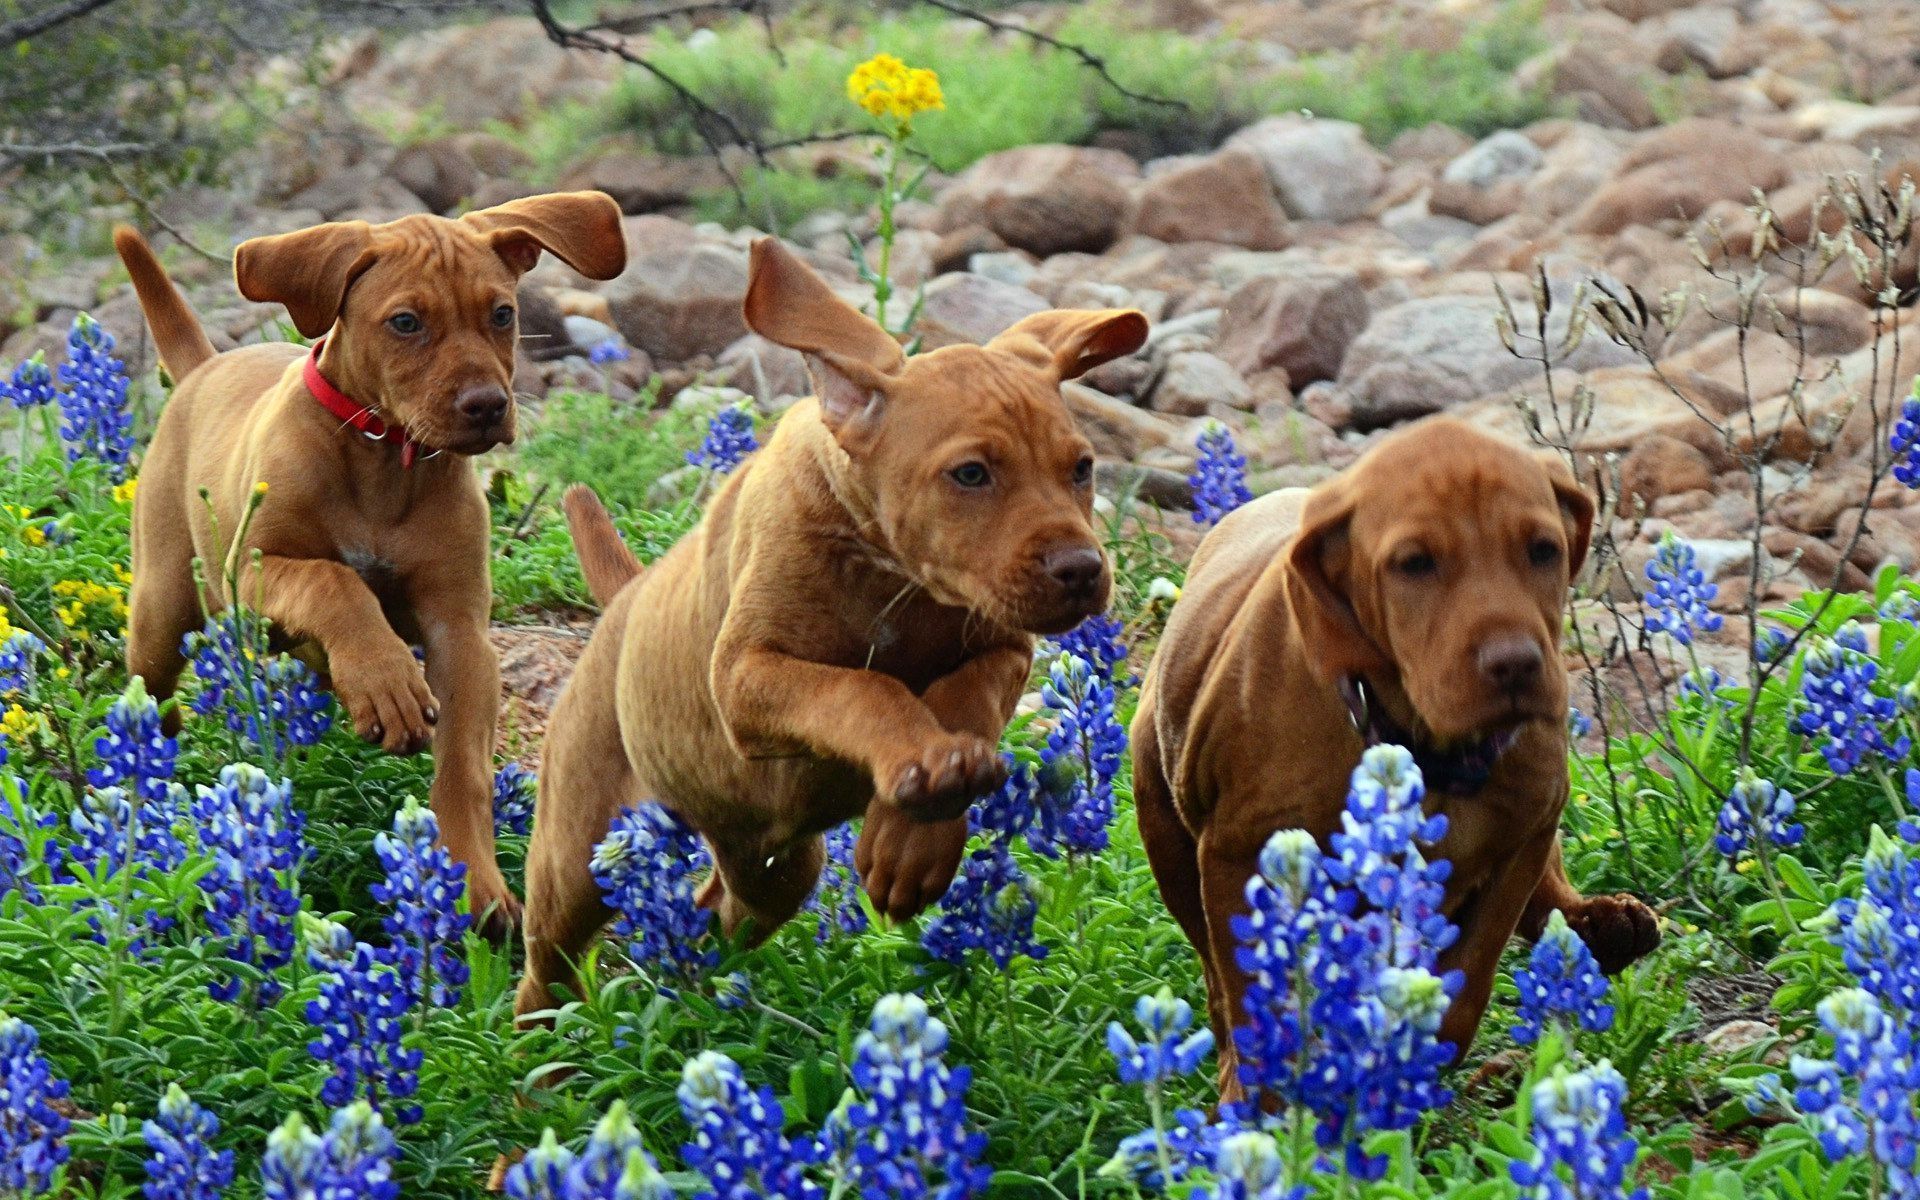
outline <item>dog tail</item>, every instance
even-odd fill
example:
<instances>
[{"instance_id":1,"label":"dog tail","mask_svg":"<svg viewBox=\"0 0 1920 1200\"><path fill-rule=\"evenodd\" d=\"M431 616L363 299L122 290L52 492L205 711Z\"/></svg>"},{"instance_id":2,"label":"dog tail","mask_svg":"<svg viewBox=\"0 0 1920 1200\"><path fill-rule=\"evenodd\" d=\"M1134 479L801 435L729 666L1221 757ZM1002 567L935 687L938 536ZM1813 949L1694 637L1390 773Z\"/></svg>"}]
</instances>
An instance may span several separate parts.
<instances>
[{"instance_id":1,"label":"dog tail","mask_svg":"<svg viewBox=\"0 0 1920 1200\"><path fill-rule=\"evenodd\" d=\"M577 483L565 493L563 505L568 521L569 531L591 595L603 607L609 604L622 588L641 573L642 567L622 539L604 506L591 488Z\"/></svg>"},{"instance_id":2,"label":"dog tail","mask_svg":"<svg viewBox=\"0 0 1920 1200\"><path fill-rule=\"evenodd\" d=\"M197 317L173 284L146 241L132 227L123 224L114 227L113 242L130 275L143 312L151 331L162 364L175 383L216 353Z\"/></svg>"}]
</instances>

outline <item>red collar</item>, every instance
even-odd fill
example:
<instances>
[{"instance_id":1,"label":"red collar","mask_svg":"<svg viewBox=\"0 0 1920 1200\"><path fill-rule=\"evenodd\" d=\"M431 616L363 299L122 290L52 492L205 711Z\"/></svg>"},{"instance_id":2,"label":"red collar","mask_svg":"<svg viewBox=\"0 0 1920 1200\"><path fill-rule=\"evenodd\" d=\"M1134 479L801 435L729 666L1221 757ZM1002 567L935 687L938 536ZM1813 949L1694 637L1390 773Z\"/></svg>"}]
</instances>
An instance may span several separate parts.
<instances>
[{"instance_id":1,"label":"red collar","mask_svg":"<svg viewBox=\"0 0 1920 1200\"><path fill-rule=\"evenodd\" d=\"M326 339L314 342L303 365L303 381L308 390L327 411L371 440L380 441L397 438L401 445L401 460L403 469L410 469L419 456L420 443L414 440L404 426L390 424L377 415L373 408L352 399L326 379L319 370L318 360ZM432 457L439 451L433 451L426 456Z\"/></svg>"}]
</instances>

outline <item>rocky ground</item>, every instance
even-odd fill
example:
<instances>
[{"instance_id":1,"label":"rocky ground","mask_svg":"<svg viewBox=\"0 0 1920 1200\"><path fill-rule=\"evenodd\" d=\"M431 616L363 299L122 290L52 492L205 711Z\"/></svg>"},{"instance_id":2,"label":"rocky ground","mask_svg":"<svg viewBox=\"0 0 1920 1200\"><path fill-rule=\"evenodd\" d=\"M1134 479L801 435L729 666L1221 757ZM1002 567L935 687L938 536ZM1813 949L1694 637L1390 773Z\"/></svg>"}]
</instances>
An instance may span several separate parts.
<instances>
[{"instance_id":1,"label":"rocky ground","mask_svg":"<svg viewBox=\"0 0 1920 1200\"><path fill-rule=\"evenodd\" d=\"M1631 573L1667 527L1695 541L1730 613L1745 610L1756 523L1767 558L1759 577L1771 600L1831 581L1861 587L1878 563L1920 566L1920 503L1893 482L1874 494L1868 534L1853 536L1893 390L1868 403L1869 381L1920 372L1920 319L1909 304L1875 315L1873 292L1914 287L1917 249L1910 237L1885 270L1862 273L1845 257L1803 273L1777 254L1749 261L1760 196L1789 240L1840 227L1829 180L1852 173L1894 197L1920 172L1920 11L1911 0L1553 0L1540 18L1548 50L1520 69L1554 93L1566 115L1476 140L1436 124L1373 146L1357 126L1304 114L1262 119L1203 155L1140 161L1125 145L1025 147L990 156L902 208L895 270L904 289L926 288L918 332L926 346L983 339L1042 307L1140 306L1155 322L1147 348L1068 387L1069 399L1098 445L1107 492L1127 486L1177 511L1197 432L1211 419L1233 426L1261 488L1316 482L1352 460L1384 428L1442 410L1524 436L1526 401L1551 421L1551 400L1591 395L1592 420L1568 440L1616 496L1611 529ZM179 224L245 236L335 219L463 210L534 191L530 158L495 131L546 105L604 95L615 72L605 59L557 50L521 19L344 46L334 66L329 117L267 138L243 166L244 186L165 196L157 211ZM589 378L581 348L617 336L635 351L612 375L619 396L659 372L664 403L692 385L740 389L774 411L806 387L797 356L746 332L739 313L752 230L690 223L689 197L717 182L716 164L603 147L558 182L607 189L629 213L630 266L618 280L594 285L548 259L524 289L525 389ZM1471 0L1157 0L1151 19L1183 33L1231 33L1279 60L1395 36L1444 44L1491 7ZM0 342L0 362L58 345L75 308L88 307L129 342L139 341L136 308L109 258L30 278L31 321ZM182 255L182 279L222 345L255 337L277 310L237 303L221 266ZM1651 305L1689 293L1684 314L1630 349L1575 312L1583 301L1638 292ZM846 254L846 233L871 238L871 213L826 213L786 233L853 296L864 298ZM428 105L449 132L399 147L375 132ZM1764 482L1781 500L1758 509L1741 455L1778 430ZM863 154L844 145L811 151L820 170L856 169ZM1545 294L1551 379L1541 372L1536 303ZM1503 340L1501 291L1511 300L1518 332ZM1194 536L1178 518L1164 525L1178 544ZM1748 330L1733 328L1743 301L1757 314Z\"/></svg>"}]
</instances>

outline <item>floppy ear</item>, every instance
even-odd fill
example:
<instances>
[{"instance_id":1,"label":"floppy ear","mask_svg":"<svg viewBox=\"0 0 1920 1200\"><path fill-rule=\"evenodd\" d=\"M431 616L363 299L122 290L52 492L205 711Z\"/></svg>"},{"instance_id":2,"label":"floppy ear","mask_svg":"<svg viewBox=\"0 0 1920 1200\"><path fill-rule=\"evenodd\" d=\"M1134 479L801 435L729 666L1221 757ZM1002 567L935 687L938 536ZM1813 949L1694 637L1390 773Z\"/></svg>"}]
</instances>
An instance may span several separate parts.
<instances>
[{"instance_id":1,"label":"floppy ear","mask_svg":"<svg viewBox=\"0 0 1920 1200\"><path fill-rule=\"evenodd\" d=\"M814 271L776 238L764 237L752 243L750 277L742 312L748 327L768 339L804 354L824 421L837 435L855 424L869 425L883 409L887 384L906 362L899 344L876 323L839 297Z\"/></svg>"},{"instance_id":2,"label":"floppy ear","mask_svg":"<svg viewBox=\"0 0 1920 1200\"><path fill-rule=\"evenodd\" d=\"M350 282L371 265L371 226L362 220L325 224L290 233L249 239L235 248L234 275L238 291L249 300L284 304L298 332L311 339L327 333L338 318Z\"/></svg>"},{"instance_id":3,"label":"floppy ear","mask_svg":"<svg viewBox=\"0 0 1920 1200\"><path fill-rule=\"evenodd\" d=\"M1561 512L1567 538L1569 578L1577 577L1588 555L1596 506L1590 495L1578 483L1569 467L1557 455L1545 461L1547 474Z\"/></svg>"},{"instance_id":4,"label":"floppy ear","mask_svg":"<svg viewBox=\"0 0 1920 1200\"><path fill-rule=\"evenodd\" d=\"M608 194L593 190L533 196L466 214L459 219L484 234L504 260L522 274L533 268L542 250L549 251L580 273L594 280L612 280L624 270L627 253L619 206Z\"/></svg>"},{"instance_id":5,"label":"floppy ear","mask_svg":"<svg viewBox=\"0 0 1920 1200\"><path fill-rule=\"evenodd\" d=\"M1060 380L1072 379L1103 363L1131 354L1143 345L1148 332L1148 321L1139 310L1079 310L1057 309L1034 314L1019 321L987 343L991 348L1007 350L1053 369Z\"/></svg>"},{"instance_id":6,"label":"floppy ear","mask_svg":"<svg viewBox=\"0 0 1920 1200\"><path fill-rule=\"evenodd\" d=\"M1284 576L1287 598L1313 669L1325 683L1370 672L1390 673L1394 667L1387 653L1365 631L1345 589L1351 585L1349 528L1354 506L1345 489L1337 484L1316 489L1307 499L1300 528L1285 553Z\"/></svg>"}]
</instances>

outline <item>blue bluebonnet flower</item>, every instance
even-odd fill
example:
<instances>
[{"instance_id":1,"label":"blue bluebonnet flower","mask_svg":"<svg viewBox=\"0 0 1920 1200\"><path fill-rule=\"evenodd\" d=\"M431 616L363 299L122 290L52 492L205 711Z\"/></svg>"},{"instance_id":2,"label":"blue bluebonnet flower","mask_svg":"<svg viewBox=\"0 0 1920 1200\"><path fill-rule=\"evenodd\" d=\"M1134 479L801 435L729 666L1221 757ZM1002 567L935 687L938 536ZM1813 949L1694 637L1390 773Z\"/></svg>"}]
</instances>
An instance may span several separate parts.
<instances>
[{"instance_id":1,"label":"blue bluebonnet flower","mask_svg":"<svg viewBox=\"0 0 1920 1200\"><path fill-rule=\"evenodd\" d=\"M1834 939L1840 947L1845 964L1866 991L1907 1027L1920 1029L1920 932L1920 867L1920 855L1909 849L1920 840L1920 830L1903 823L1898 842L1875 827L1861 861L1863 888L1860 897L1841 899L1832 908Z\"/></svg>"},{"instance_id":2,"label":"blue bluebonnet flower","mask_svg":"<svg viewBox=\"0 0 1920 1200\"><path fill-rule=\"evenodd\" d=\"M202 716L221 715L228 728L278 755L290 748L316 745L332 725L329 697L307 665L287 655L268 653L264 626L257 617L231 611L209 619L204 628L183 638L182 653L190 659L201 686L189 706Z\"/></svg>"},{"instance_id":3,"label":"blue bluebonnet flower","mask_svg":"<svg viewBox=\"0 0 1920 1200\"><path fill-rule=\"evenodd\" d=\"M1839 776L1853 773L1871 754L1897 760L1906 757L1911 743L1904 734L1889 743L1884 727L1895 719L1898 709L1896 701L1873 691L1880 667L1868 653L1864 632L1857 623L1847 622L1830 638L1821 640L1805 655L1802 684L1802 710L1793 718L1795 732L1826 739L1821 749L1830 769Z\"/></svg>"},{"instance_id":4,"label":"blue bluebonnet flower","mask_svg":"<svg viewBox=\"0 0 1920 1200\"><path fill-rule=\"evenodd\" d=\"M0 382L0 396L17 409L42 407L54 401L56 394L53 370L47 365L43 352L17 363L8 381Z\"/></svg>"},{"instance_id":5,"label":"blue bluebonnet flower","mask_svg":"<svg viewBox=\"0 0 1920 1200\"><path fill-rule=\"evenodd\" d=\"M32 633L24 630L14 630L0 645L0 697L32 692L37 678L37 658L46 648L44 643Z\"/></svg>"},{"instance_id":6,"label":"blue bluebonnet flower","mask_svg":"<svg viewBox=\"0 0 1920 1200\"><path fill-rule=\"evenodd\" d=\"M88 772L88 780L96 788L115 786L131 787L141 799L155 803L167 802L178 750L176 740L164 734L159 709L146 690L143 679L136 675L106 714L105 733L94 742L100 763Z\"/></svg>"},{"instance_id":7,"label":"blue bluebonnet flower","mask_svg":"<svg viewBox=\"0 0 1920 1200\"><path fill-rule=\"evenodd\" d=\"M1876 607L1876 616L1881 623L1904 623L1911 624L1920 618L1920 597L1904 589L1897 589Z\"/></svg>"},{"instance_id":8,"label":"blue bluebonnet flower","mask_svg":"<svg viewBox=\"0 0 1920 1200\"><path fill-rule=\"evenodd\" d=\"M158 1105L157 1116L142 1123L143 1140L151 1153L144 1165L147 1178L142 1190L146 1200L219 1200L234 1176L232 1151L217 1151L211 1144L221 1128L216 1116L197 1105L178 1084L170 1084Z\"/></svg>"},{"instance_id":9,"label":"blue bluebonnet flower","mask_svg":"<svg viewBox=\"0 0 1920 1200\"><path fill-rule=\"evenodd\" d=\"M588 358L593 365L602 367L619 362L628 361L631 357L631 352L623 342L614 338L607 338L590 347Z\"/></svg>"},{"instance_id":10,"label":"blue bluebonnet flower","mask_svg":"<svg viewBox=\"0 0 1920 1200\"><path fill-rule=\"evenodd\" d=\"M1677 539L1670 529L1661 538L1654 557L1645 568L1646 577L1653 585L1644 597L1647 608L1646 623L1649 630L1666 632L1682 645L1691 645L1695 632L1715 632L1723 626L1723 618L1706 607L1718 594L1717 585L1707 581L1696 563L1696 554L1692 544Z\"/></svg>"},{"instance_id":11,"label":"blue bluebonnet flower","mask_svg":"<svg viewBox=\"0 0 1920 1200\"><path fill-rule=\"evenodd\" d=\"M1126 733L1115 715L1116 685L1101 676L1087 660L1069 652L1055 659L1041 688L1041 700L1056 716L1042 751L1033 823L1026 829L1026 841L1035 852L1051 857L1061 854L1096 854L1107 848L1114 811L1113 783L1126 751Z\"/></svg>"},{"instance_id":12,"label":"blue bluebonnet flower","mask_svg":"<svg viewBox=\"0 0 1920 1200\"><path fill-rule=\"evenodd\" d=\"M493 814L497 833L524 836L530 834L537 800L537 777L518 763L508 763L499 769L495 776L493 788Z\"/></svg>"},{"instance_id":13,"label":"blue bluebonnet flower","mask_svg":"<svg viewBox=\"0 0 1920 1200\"><path fill-rule=\"evenodd\" d=\"M417 1090L422 1052L403 1048L404 1021L411 1007L408 985L397 969L370 946L356 941L345 927L331 921L315 919L308 930L308 963L323 976L318 997L306 1005L306 1018L319 1035L307 1045L311 1055L331 1069L321 1093L324 1103L337 1107L360 1098L389 1112L400 1125L419 1121L420 1106L407 1103Z\"/></svg>"},{"instance_id":14,"label":"blue bluebonnet flower","mask_svg":"<svg viewBox=\"0 0 1920 1200\"><path fill-rule=\"evenodd\" d=\"M976 801L969 811L969 827L972 834L1010 842L1013 838L1026 832L1033 824L1040 801L1039 795L1040 779L1035 767L1010 753L1003 752L1002 757L1007 769L1006 781L994 792ZM1049 771L1049 782L1057 782Z\"/></svg>"},{"instance_id":15,"label":"blue bluebonnet flower","mask_svg":"<svg viewBox=\"0 0 1920 1200\"><path fill-rule=\"evenodd\" d=\"M1085 661L1100 678L1108 682L1128 687L1132 682L1131 676L1120 676L1121 665L1130 654L1124 638L1124 624L1110 614L1097 614L1087 618L1072 630L1053 640L1058 654L1075 656Z\"/></svg>"},{"instance_id":16,"label":"blue bluebonnet flower","mask_svg":"<svg viewBox=\"0 0 1920 1200\"><path fill-rule=\"evenodd\" d=\"M1353 777L1341 832L1331 837L1332 854L1323 854L1303 830L1280 830L1268 841L1246 893L1250 912L1234 919L1239 967L1247 974L1246 1023L1234 1031L1242 1081L1252 1092L1276 1094L1316 1114L1315 1138L1322 1150L1344 1149L1345 1168L1360 1179L1376 1179L1386 1160L1363 1153L1361 1141L1371 1131L1407 1128L1426 1110L1446 1102L1451 1094L1438 1082L1453 1049L1437 1039L1440 1023L1461 981L1458 972L1435 975L1438 956L1458 935L1440 910L1449 864L1425 862L1418 845L1436 841L1445 833L1446 818L1423 813L1424 785L1410 754L1398 746L1368 749Z\"/></svg>"},{"instance_id":17,"label":"blue bluebonnet flower","mask_svg":"<svg viewBox=\"0 0 1920 1200\"><path fill-rule=\"evenodd\" d=\"M1903 401L1900 415L1893 425L1889 439L1892 452L1892 473L1901 483L1910 488L1920 488L1920 385L1916 385L1915 395Z\"/></svg>"},{"instance_id":18,"label":"blue bluebonnet flower","mask_svg":"<svg viewBox=\"0 0 1920 1200\"><path fill-rule=\"evenodd\" d=\"M1216 524L1229 513L1253 498L1246 482L1246 458L1237 452L1233 437L1224 425L1213 421L1198 438L1199 455L1189 479L1192 498L1192 518L1205 528Z\"/></svg>"},{"instance_id":19,"label":"blue bluebonnet flower","mask_svg":"<svg viewBox=\"0 0 1920 1200\"><path fill-rule=\"evenodd\" d=\"M37 884L40 879L56 878L63 859L59 843L52 838L52 830L59 824L52 813L37 813L31 804L26 780L5 771L10 755L4 739L0 737L0 900L17 889L28 903L39 903L40 895Z\"/></svg>"},{"instance_id":20,"label":"blue bluebonnet flower","mask_svg":"<svg viewBox=\"0 0 1920 1200\"><path fill-rule=\"evenodd\" d=\"M691 1128L691 1140L682 1147L685 1164L704 1175L707 1186L694 1193L699 1200L744 1200L756 1196L780 1197L784 1200L815 1200L826 1193L806 1176L809 1168L823 1157L820 1142L808 1136L793 1141L784 1134L785 1116L779 1101L770 1088L751 1089L734 1060L716 1052L704 1051L685 1063L677 1093L683 1115Z\"/></svg>"},{"instance_id":21,"label":"blue bluebonnet flower","mask_svg":"<svg viewBox=\"0 0 1920 1200\"><path fill-rule=\"evenodd\" d=\"M1532 1046L1548 1026L1563 1025L1599 1033L1613 1026L1614 1007L1604 1002L1609 986L1587 946L1568 925L1563 914L1557 910L1550 915L1546 928L1532 949L1527 966L1514 971L1514 981L1518 994L1519 1023L1511 1029L1515 1042Z\"/></svg>"},{"instance_id":22,"label":"blue bluebonnet flower","mask_svg":"<svg viewBox=\"0 0 1920 1200\"><path fill-rule=\"evenodd\" d=\"M656 966L682 976L691 975L717 961L718 954L707 937L713 913L695 903L695 879L711 862L698 836L661 805L648 803L624 809L614 820L606 837L597 845L591 863L592 874L617 917L611 932L625 941L628 956L639 966Z\"/></svg>"},{"instance_id":23,"label":"blue bluebonnet flower","mask_svg":"<svg viewBox=\"0 0 1920 1200\"><path fill-rule=\"evenodd\" d=\"M860 899L859 880L854 864L854 855L858 838L850 825L841 825L825 834L825 865L814 890L805 905L805 911L819 915L815 941L822 944L829 940L836 929L843 933L858 934L868 929L869 919Z\"/></svg>"},{"instance_id":24,"label":"blue bluebonnet flower","mask_svg":"<svg viewBox=\"0 0 1920 1200\"><path fill-rule=\"evenodd\" d=\"M39 1051L38 1030L19 1019L0 1013L0 1194L24 1197L40 1196L48 1188L55 1172L68 1160L69 1152L64 1142L71 1122L52 1106L67 1095L68 1083L55 1077L47 1060Z\"/></svg>"},{"instance_id":25,"label":"blue bluebonnet flower","mask_svg":"<svg viewBox=\"0 0 1920 1200\"><path fill-rule=\"evenodd\" d=\"M210 932L227 942L226 958L270 974L292 961L295 942L294 918L301 906L293 887L294 875L303 855L304 816L292 804L290 782L271 783L266 773L248 763L223 767L216 787L201 786L193 809L202 844L213 864L198 884L206 895L206 919ZM213 998L233 1002L246 990L242 977L238 975L208 984ZM252 998L261 1008L273 1004L284 991L275 979L260 980Z\"/></svg>"},{"instance_id":26,"label":"blue bluebonnet flower","mask_svg":"<svg viewBox=\"0 0 1920 1200\"><path fill-rule=\"evenodd\" d=\"M123 787L94 788L84 793L69 814L69 824L74 836L67 855L68 874L77 881L82 868L98 883L123 869L131 869L141 878L150 871L169 872L186 860L186 847L173 828L176 816L186 808L184 789L173 784L158 803L133 798Z\"/></svg>"},{"instance_id":27,"label":"blue bluebonnet flower","mask_svg":"<svg viewBox=\"0 0 1920 1200\"><path fill-rule=\"evenodd\" d=\"M1223 1137L1215 1151L1213 1169L1215 1182L1193 1193L1193 1200L1304 1200L1308 1192L1307 1185L1289 1185L1284 1161L1274 1137L1266 1132L1242 1131Z\"/></svg>"},{"instance_id":28,"label":"blue bluebonnet flower","mask_svg":"<svg viewBox=\"0 0 1920 1200\"><path fill-rule=\"evenodd\" d=\"M1645 1197L1645 1189L1628 1190L1627 1178L1638 1151L1638 1142L1629 1134L1623 1111L1626 1094L1625 1081L1605 1060L1579 1072L1560 1066L1533 1090L1533 1139L1536 1153L1530 1162L1513 1161L1509 1172L1528 1200L1622 1200Z\"/></svg>"},{"instance_id":29,"label":"blue bluebonnet flower","mask_svg":"<svg viewBox=\"0 0 1920 1200\"><path fill-rule=\"evenodd\" d=\"M69 462L90 456L106 464L114 481L124 481L133 446L133 415L127 403L129 381L123 361L113 355L116 339L90 316L84 313L76 317L67 339L68 360L59 367L58 376L66 390L59 396L63 417L60 433L66 443Z\"/></svg>"},{"instance_id":30,"label":"blue bluebonnet flower","mask_svg":"<svg viewBox=\"0 0 1920 1200\"><path fill-rule=\"evenodd\" d=\"M1049 949L1034 938L1034 923L1039 909L1035 887L1016 863L1007 844L996 840L971 852L964 861L960 875L945 894L939 911L923 931L922 946L932 957L957 965L965 964L970 951L982 951L1002 971L1017 957L1045 958Z\"/></svg>"},{"instance_id":31,"label":"blue bluebonnet flower","mask_svg":"<svg viewBox=\"0 0 1920 1200\"><path fill-rule=\"evenodd\" d=\"M834 1147L840 1175L868 1200L961 1200L982 1193L992 1172L980 1162L988 1139L969 1125L965 1107L972 1072L966 1067L949 1067L944 1060L949 1034L919 996L895 994L882 997L874 1006L867 1029L856 1040L852 1076L858 1094L831 1116L828 1142Z\"/></svg>"},{"instance_id":32,"label":"blue bluebonnet flower","mask_svg":"<svg viewBox=\"0 0 1920 1200\"><path fill-rule=\"evenodd\" d=\"M1805 827L1792 821L1796 808L1796 800L1792 794L1748 772L1732 786L1717 819L1718 832L1714 839L1716 848L1730 859L1738 860L1757 834L1779 847L1797 846L1805 837Z\"/></svg>"},{"instance_id":33,"label":"blue bluebonnet flower","mask_svg":"<svg viewBox=\"0 0 1920 1200\"><path fill-rule=\"evenodd\" d=\"M414 1002L443 1007L456 1004L470 973L460 951L462 937L470 924L468 915L457 910L465 891L466 864L455 862L447 850L436 845L439 831L436 817L415 798L410 798L395 817L392 834L380 833L374 839L374 850L385 874L371 889L374 900L393 909L382 921L390 943L384 955L399 971Z\"/></svg>"},{"instance_id":34,"label":"blue bluebonnet flower","mask_svg":"<svg viewBox=\"0 0 1920 1200\"><path fill-rule=\"evenodd\" d=\"M509 1171L504 1181L504 1193L511 1200L669 1200L673 1192L645 1147L624 1102L616 1099L593 1129L583 1150L578 1154L560 1145L551 1128L545 1131L541 1143Z\"/></svg>"},{"instance_id":35,"label":"blue bluebonnet flower","mask_svg":"<svg viewBox=\"0 0 1920 1200\"><path fill-rule=\"evenodd\" d=\"M713 982L715 1003L725 1012L744 1008L752 999L751 979L743 972L737 971L715 978Z\"/></svg>"},{"instance_id":36,"label":"blue bluebonnet flower","mask_svg":"<svg viewBox=\"0 0 1920 1200\"><path fill-rule=\"evenodd\" d=\"M1166 1191L1169 1186L1184 1179L1197 1170L1212 1170L1221 1140L1240 1130L1229 1121L1211 1122L1204 1113L1194 1109L1179 1109L1173 1114L1171 1124L1165 1131L1151 1128L1122 1139L1113 1156L1098 1172L1101 1177L1129 1179L1139 1188L1150 1193Z\"/></svg>"},{"instance_id":37,"label":"blue bluebonnet flower","mask_svg":"<svg viewBox=\"0 0 1920 1200\"><path fill-rule=\"evenodd\" d=\"M708 469L718 474L728 474L758 447L751 412L742 404L719 409L709 420L708 428L700 448L687 452L686 460L691 465Z\"/></svg>"},{"instance_id":38,"label":"blue bluebonnet flower","mask_svg":"<svg viewBox=\"0 0 1920 1200\"><path fill-rule=\"evenodd\" d=\"M270 1135L261 1166L263 1200L396 1200L401 1190L392 1175L399 1147L379 1112L364 1100L336 1110L324 1135L314 1135L296 1113Z\"/></svg>"},{"instance_id":39,"label":"blue bluebonnet flower","mask_svg":"<svg viewBox=\"0 0 1920 1200\"><path fill-rule=\"evenodd\" d=\"M1592 719L1576 707L1570 707L1568 715L1568 732L1571 737L1576 739L1584 737L1591 732L1593 725Z\"/></svg>"},{"instance_id":40,"label":"blue bluebonnet flower","mask_svg":"<svg viewBox=\"0 0 1920 1200\"><path fill-rule=\"evenodd\" d=\"M1792 634L1777 626L1768 625L1760 627L1754 636L1753 651L1755 660L1763 664L1774 664L1782 660L1792 644Z\"/></svg>"},{"instance_id":41,"label":"blue bluebonnet flower","mask_svg":"<svg viewBox=\"0 0 1920 1200\"><path fill-rule=\"evenodd\" d=\"M1682 693L1693 695L1706 702L1730 708L1732 701L1722 693L1735 684L1715 668L1703 665L1689 670L1680 677L1679 688Z\"/></svg>"},{"instance_id":42,"label":"blue bluebonnet flower","mask_svg":"<svg viewBox=\"0 0 1920 1200\"><path fill-rule=\"evenodd\" d=\"M1135 1021L1147 1037L1143 1045L1119 1021L1108 1023L1107 1045L1116 1060L1122 1083L1154 1083L1192 1073L1214 1046L1213 1034L1207 1028L1188 1034L1194 1016L1190 1004L1173 996L1171 988L1163 986L1156 994L1138 998L1134 1011Z\"/></svg>"}]
</instances>

